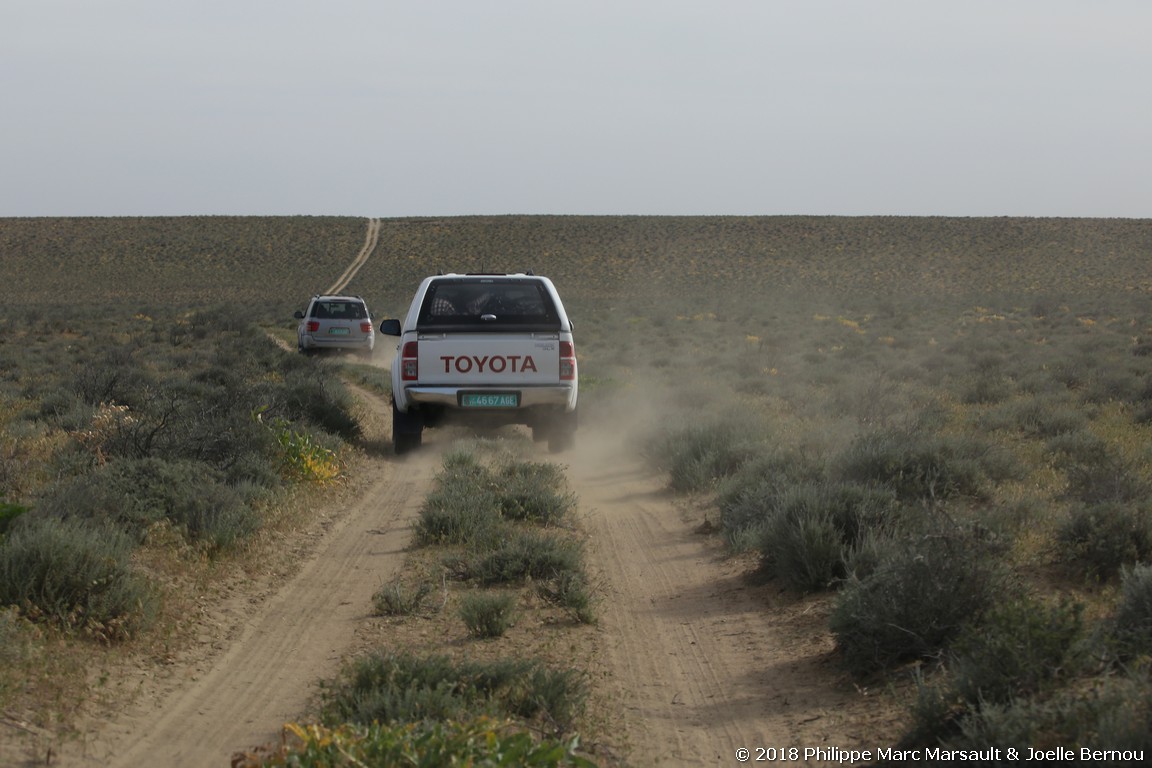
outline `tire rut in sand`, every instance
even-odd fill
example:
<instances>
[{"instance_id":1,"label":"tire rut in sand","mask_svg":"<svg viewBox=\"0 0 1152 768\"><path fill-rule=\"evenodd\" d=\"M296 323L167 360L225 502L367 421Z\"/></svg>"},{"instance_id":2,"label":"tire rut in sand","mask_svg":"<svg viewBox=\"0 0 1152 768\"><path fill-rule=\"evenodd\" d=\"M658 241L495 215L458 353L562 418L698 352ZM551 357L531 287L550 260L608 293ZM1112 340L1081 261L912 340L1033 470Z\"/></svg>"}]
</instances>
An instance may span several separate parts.
<instances>
[{"instance_id":1,"label":"tire rut in sand","mask_svg":"<svg viewBox=\"0 0 1152 768\"><path fill-rule=\"evenodd\" d=\"M282 724L298 719L309 710L318 680L335 675L342 657L356 644L356 627L371 610L372 595L403 566L414 520L432 476L433 463L417 461L400 463L368 455L362 469L373 479L341 495L346 499L323 510L324 530L314 541L296 542L302 557L293 575L277 589L242 589L212 610L218 620L235 623L214 651L175 661L168 680L145 683L135 704L84 736L84 743L59 754L58 766L106 766L126 768L150 764L187 768L227 765L233 753L280 740ZM368 395L373 420L381 423L388 406L382 398Z\"/></svg>"},{"instance_id":2,"label":"tire rut in sand","mask_svg":"<svg viewBox=\"0 0 1152 768\"><path fill-rule=\"evenodd\" d=\"M617 703L621 733L615 738L631 766L736 764L736 748L806 748L876 748L881 733L892 730L892 711L851 684L836 668L826 621L827 602L812 603L767 586L752 586L747 581L748 562L729 558L718 538L696 533L701 515L664 491L662 483L636 461L615 456L608 459L574 458L569 472L586 517L591 539L590 564L606 587L601 623L604 643L603 667L596 676L599 699Z\"/></svg>"}]
</instances>

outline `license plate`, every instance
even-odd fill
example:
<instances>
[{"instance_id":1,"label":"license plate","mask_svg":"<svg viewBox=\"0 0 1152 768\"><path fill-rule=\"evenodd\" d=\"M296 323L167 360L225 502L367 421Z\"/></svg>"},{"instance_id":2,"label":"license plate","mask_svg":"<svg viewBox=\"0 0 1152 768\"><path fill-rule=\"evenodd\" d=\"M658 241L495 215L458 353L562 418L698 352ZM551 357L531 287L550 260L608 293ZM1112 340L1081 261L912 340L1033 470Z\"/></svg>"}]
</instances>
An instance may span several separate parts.
<instances>
[{"instance_id":1,"label":"license plate","mask_svg":"<svg viewBox=\"0 0 1152 768\"><path fill-rule=\"evenodd\" d=\"M331 327L328 332L331 335L349 335L350 331L349 328L343 327Z\"/></svg>"},{"instance_id":2,"label":"license plate","mask_svg":"<svg viewBox=\"0 0 1152 768\"><path fill-rule=\"evenodd\" d=\"M465 393L460 395L460 403L462 408L515 408L519 406L519 393Z\"/></svg>"}]
</instances>

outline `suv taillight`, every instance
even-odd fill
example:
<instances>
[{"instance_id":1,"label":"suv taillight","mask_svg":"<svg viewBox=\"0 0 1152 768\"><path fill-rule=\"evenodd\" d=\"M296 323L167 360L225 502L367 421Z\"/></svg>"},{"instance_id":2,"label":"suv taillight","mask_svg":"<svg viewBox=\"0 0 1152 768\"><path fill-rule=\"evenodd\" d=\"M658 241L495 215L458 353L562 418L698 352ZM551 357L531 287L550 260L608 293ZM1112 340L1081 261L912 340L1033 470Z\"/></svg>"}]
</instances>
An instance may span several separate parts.
<instances>
[{"instance_id":1,"label":"suv taillight","mask_svg":"<svg viewBox=\"0 0 1152 768\"><path fill-rule=\"evenodd\" d=\"M576 376L576 359L574 349L574 344L571 342L561 341L559 345L560 363L560 380L574 380Z\"/></svg>"},{"instance_id":2,"label":"suv taillight","mask_svg":"<svg viewBox=\"0 0 1152 768\"><path fill-rule=\"evenodd\" d=\"M308 321L307 326L308 332L313 333L317 332L319 330L320 324L318 321Z\"/></svg>"},{"instance_id":3,"label":"suv taillight","mask_svg":"<svg viewBox=\"0 0 1152 768\"><path fill-rule=\"evenodd\" d=\"M362 321L360 324L360 328L361 332L367 334L372 332L373 328L371 321Z\"/></svg>"},{"instance_id":4,"label":"suv taillight","mask_svg":"<svg viewBox=\"0 0 1152 768\"><path fill-rule=\"evenodd\" d=\"M401 358L401 368L402 380L407 381L414 381L418 379L418 342L412 341L404 343Z\"/></svg>"}]
</instances>

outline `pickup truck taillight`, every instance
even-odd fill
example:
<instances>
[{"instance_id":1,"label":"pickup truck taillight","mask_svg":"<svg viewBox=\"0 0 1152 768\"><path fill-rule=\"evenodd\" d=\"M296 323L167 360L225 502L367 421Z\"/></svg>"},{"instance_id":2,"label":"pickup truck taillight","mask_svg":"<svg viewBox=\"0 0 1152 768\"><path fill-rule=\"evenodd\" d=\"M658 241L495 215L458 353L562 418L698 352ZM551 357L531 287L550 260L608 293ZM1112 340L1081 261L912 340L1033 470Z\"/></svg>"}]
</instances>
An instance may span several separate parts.
<instances>
[{"instance_id":1,"label":"pickup truck taillight","mask_svg":"<svg viewBox=\"0 0 1152 768\"><path fill-rule=\"evenodd\" d=\"M574 380L576 375L576 361L574 349L574 344L571 342L561 341L559 345L560 363L560 380Z\"/></svg>"},{"instance_id":2,"label":"pickup truck taillight","mask_svg":"<svg viewBox=\"0 0 1152 768\"><path fill-rule=\"evenodd\" d=\"M418 380L419 367L418 364L418 342L410 341L404 344L401 356L401 372L402 380L407 381L414 381Z\"/></svg>"}]
</instances>

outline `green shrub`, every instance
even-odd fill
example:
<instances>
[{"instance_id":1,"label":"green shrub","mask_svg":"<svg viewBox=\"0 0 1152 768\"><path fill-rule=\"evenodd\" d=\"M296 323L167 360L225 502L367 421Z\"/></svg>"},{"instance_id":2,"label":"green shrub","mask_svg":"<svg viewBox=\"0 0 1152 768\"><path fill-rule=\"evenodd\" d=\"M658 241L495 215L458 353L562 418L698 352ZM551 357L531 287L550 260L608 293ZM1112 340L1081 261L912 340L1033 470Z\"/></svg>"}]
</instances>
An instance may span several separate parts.
<instances>
[{"instance_id":1,"label":"green shrub","mask_svg":"<svg viewBox=\"0 0 1152 768\"><path fill-rule=\"evenodd\" d=\"M494 478L501 515L506 519L538 522L544 524L553 524L569 516L576 509L576 495L565 491L566 483L563 468L555 464L539 462L514 462L504 467Z\"/></svg>"},{"instance_id":2,"label":"green shrub","mask_svg":"<svg viewBox=\"0 0 1152 768\"><path fill-rule=\"evenodd\" d=\"M416 540L423 544L483 544L494 539L502 528L502 504L500 486L493 474L472 449L458 446L445 455L441 469L435 478L432 491L426 496L416 527Z\"/></svg>"},{"instance_id":3,"label":"green shrub","mask_svg":"<svg viewBox=\"0 0 1152 768\"><path fill-rule=\"evenodd\" d=\"M468 592L462 596L459 611L468 631L475 638L493 638L503 636L507 630L513 626L516 616L516 594L511 592Z\"/></svg>"},{"instance_id":4,"label":"green shrub","mask_svg":"<svg viewBox=\"0 0 1152 768\"><path fill-rule=\"evenodd\" d=\"M1142 478L1138 469L1126 460L1107 452L1093 460L1069 463L1066 469L1068 480L1067 497L1088 504L1111 502L1128 502L1147 499L1152 491L1152 487Z\"/></svg>"},{"instance_id":5,"label":"green shrub","mask_svg":"<svg viewBox=\"0 0 1152 768\"><path fill-rule=\"evenodd\" d=\"M848 575L847 559L862 543L866 533L880 534L892 527L897 505L892 492L847 484L824 483L797 487L781 493L763 529L760 548L763 569L795 590L806 591L827 589Z\"/></svg>"},{"instance_id":6,"label":"green shrub","mask_svg":"<svg viewBox=\"0 0 1152 768\"><path fill-rule=\"evenodd\" d=\"M990 371L979 373L971 378L962 389L960 396L962 402L970 404L990 404L999 403L1009 398L1013 393L1013 385L1010 379L995 372Z\"/></svg>"},{"instance_id":7,"label":"green shrub","mask_svg":"<svg viewBox=\"0 0 1152 768\"><path fill-rule=\"evenodd\" d=\"M152 622L157 608L156 594L146 580L133 570L130 560L134 545L130 537L107 526L99 526L80 520L65 520L36 514L25 518L0 545L0 605L15 605L34 617L42 617L66 629L83 631L105 641L124 639Z\"/></svg>"},{"instance_id":8,"label":"green shrub","mask_svg":"<svg viewBox=\"0 0 1152 768\"><path fill-rule=\"evenodd\" d=\"M986 429L1010 430L1034 437L1051 438L1082 430L1088 421L1086 416L1066 396L1056 397L1031 396L1005 403L981 417L978 423Z\"/></svg>"},{"instance_id":9,"label":"green shrub","mask_svg":"<svg viewBox=\"0 0 1152 768\"><path fill-rule=\"evenodd\" d=\"M963 701L974 707L986 702L1002 703L1043 693L1076 674L1081 667L1081 660L1075 657L1081 651L1082 605L1071 603L1045 605L1033 599L1023 598L998 603L990 609L979 624L969 624L951 646L952 687Z\"/></svg>"},{"instance_id":10,"label":"green shrub","mask_svg":"<svg viewBox=\"0 0 1152 768\"><path fill-rule=\"evenodd\" d=\"M978 543L959 536L939 534L905 543L865 578L850 580L837 596L830 619L830 626L845 664L852 673L863 675L906 661L932 657L938 654L958 635L965 625L979 620L991 604L1000 584L997 571Z\"/></svg>"},{"instance_id":11,"label":"green shrub","mask_svg":"<svg viewBox=\"0 0 1152 768\"><path fill-rule=\"evenodd\" d=\"M1057 540L1066 558L1082 566L1088 575L1106 579L1115 576L1121 568L1152 557L1152 517L1147 509L1133 505L1116 502L1103 502L1079 505L1073 509L1057 531Z\"/></svg>"},{"instance_id":12,"label":"green shrub","mask_svg":"<svg viewBox=\"0 0 1152 768\"><path fill-rule=\"evenodd\" d=\"M456 662L445 656L422 657L379 651L353 661L335 681L325 683L322 696L322 721L330 725L344 723L399 723L435 720L452 720L479 715L512 716L538 720L558 732L568 729L583 706L587 692L585 675L575 670L557 670L546 668L539 661L525 659L484 662L467 660Z\"/></svg>"},{"instance_id":13,"label":"green shrub","mask_svg":"<svg viewBox=\"0 0 1152 768\"><path fill-rule=\"evenodd\" d=\"M717 482L734 474L756 455L756 438L748 422L733 419L704 425L694 424L684 427L669 428L650 440L646 452L649 460L657 469L668 473L670 488L679 491L699 491L712 489Z\"/></svg>"},{"instance_id":14,"label":"green shrub","mask_svg":"<svg viewBox=\"0 0 1152 768\"><path fill-rule=\"evenodd\" d=\"M28 511L28 508L22 505L5 502L0 502L0 542L16 520Z\"/></svg>"},{"instance_id":15,"label":"green shrub","mask_svg":"<svg viewBox=\"0 0 1152 768\"><path fill-rule=\"evenodd\" d=\"M836 458L833 474L842 481L867 485L880 484L890 488L903 501L940 500L960 496L981 497L984 492L985 475L984 465L989 455L988 446L972 438L950 437L911 431L886 431L862 435Z\"/></svg>"},{"instance_id":16,"label":"green shrub","mask_svg":"<svg viewBox=\"0 0 1152 768\"><path fill-rule=\"evenodd\" d=\"M1000 704L989 704L963 717L958 724L959 733L940 744L946 749L979 750L1015 748L1019 754L1026 754L1027 748L1086 747L1095 750L1152 750L1152 684L1146 670L1136 670L1117 677L1103 678L1093 685L1066 689L1048 698L1015 700ZM1132 757L1119 754L1110 758L1090 761L1094 765L1133 765Z\"/></svg>"},{"instance_id":17,"label":"green shrub","mask_svg":"<svg viewBox=\"0 0 1152 768\"><path fill-rule=\"evenodd\" d=\"M556 578L564 573L581 573L583 568L583 546L578 540L530 530L511 530L489 549L485 549L468 558L466 576L486 585L518 583L530 578L537 581Z\"/></svg>"},{"instance_id":18,"label":"green shrub","mask_svg":"<svg viewBox=\"0 0 1152 768\"><path fill-rule=\"evenodd\" d=\"M728 545L736 552L759 544L760 535L780 496L793 486L813 484L822 480L824 469L822 463L801 452L775 449L752 458L733 475L721 483L717 499L720 515L721 531Z\"/></svg>"},{"instance_id":19,"label":"green shrub","mask_svg":"<svg viewBox=\"0 0 1152 768\"><path fill-rule=\"evenodd\" d=\"M486 766L523 766L527 768L594 768L594 763L578 754L579 740L576 736L563 741L547 738L537 739L510 721L479 717L460 722L424 722L398 725L374 723L369 725L344 724L332 729L321 726L287 725L293 739L278 746L271 754L263 753L244 755L239 762L234 761L235 768L330 768L334 766L411 766L415 768L438 768L449 765Z\"/></svg>"},{"instance_id":20,"label":"green shrub","mask_svg":"<svg viewBox=\"0 0 1152 768\"><path fill-rule=\"evenodd\" d=\"M299 368L293 367L285 372L283 391L285 417L292 421L306 421L346 440L353 440L362 436L362 427L355 413L355 402L338 376L333 374L330 367L319 363Z\"/></svg>"},{"instance_id":21,"label":"green shrub","mask_svg":"<svg viewBox=\"0 0 1152 768\"><path fill-rule=\"evenodd\" d=\"M595 622L595 601L592 589L583 573L568 571L558 574L555 578L539 582L537 586L537 593L547 601L565 608L574 620L584 624L591 624Z\"/></svg>"},{"instance_id":22,"label":"green shrub","mask_svg":"<svg viewBox=\"0 0 1152 768\"><path fill-rule=\"evenodd\" d=\"M1121 585L1121 597L1112 624L1112 632L1119 648L1121 659L1132 659L1152 656L1152 565L1140 564L1124 570Z\"/></svg>"},{"instance_id":23,"label":"green shrub","mask_svg":"<svg viewBox=\"0 0 1152 768\"><path fill-rule=\"evenodd\" d=\"M1079 465L1098 466L1110 460L1109 445L1101 438L1085 428L1081 428L1053 436L1046 444L1047 453L1054 454L1056 466L1066 468Z\"/></svg>"},{"instance_id":24,"label":"green shrub","mask_svg":"<svg viewBox=\"0 0 1152 768\"><path fill-rule=\"evenodd\" d=\"M42 510L57 517L74 517L110 522L122 527L141 540L149 525L167 519L185 532L190 540L202 544L210 552L222 551L249 536L259 528L260 518L235 488L221 482L219 474L207 465L197 461L143 458L114 460L96 471L58 486L48 494L42 504Z\"/></svg>"},{"instance_id":25,"label":"green shrub","mask_svg":"<svg viewBox=\"0 0 1152 768\"><path fill-rule=\"evenodd\" d=\"M373 596L374 614L385 616L405 616L414 614L420 610L424 600L433 588L429 582L423 582L414 587L397 581L382 587Z\"/></svg>"}]
</instances>

